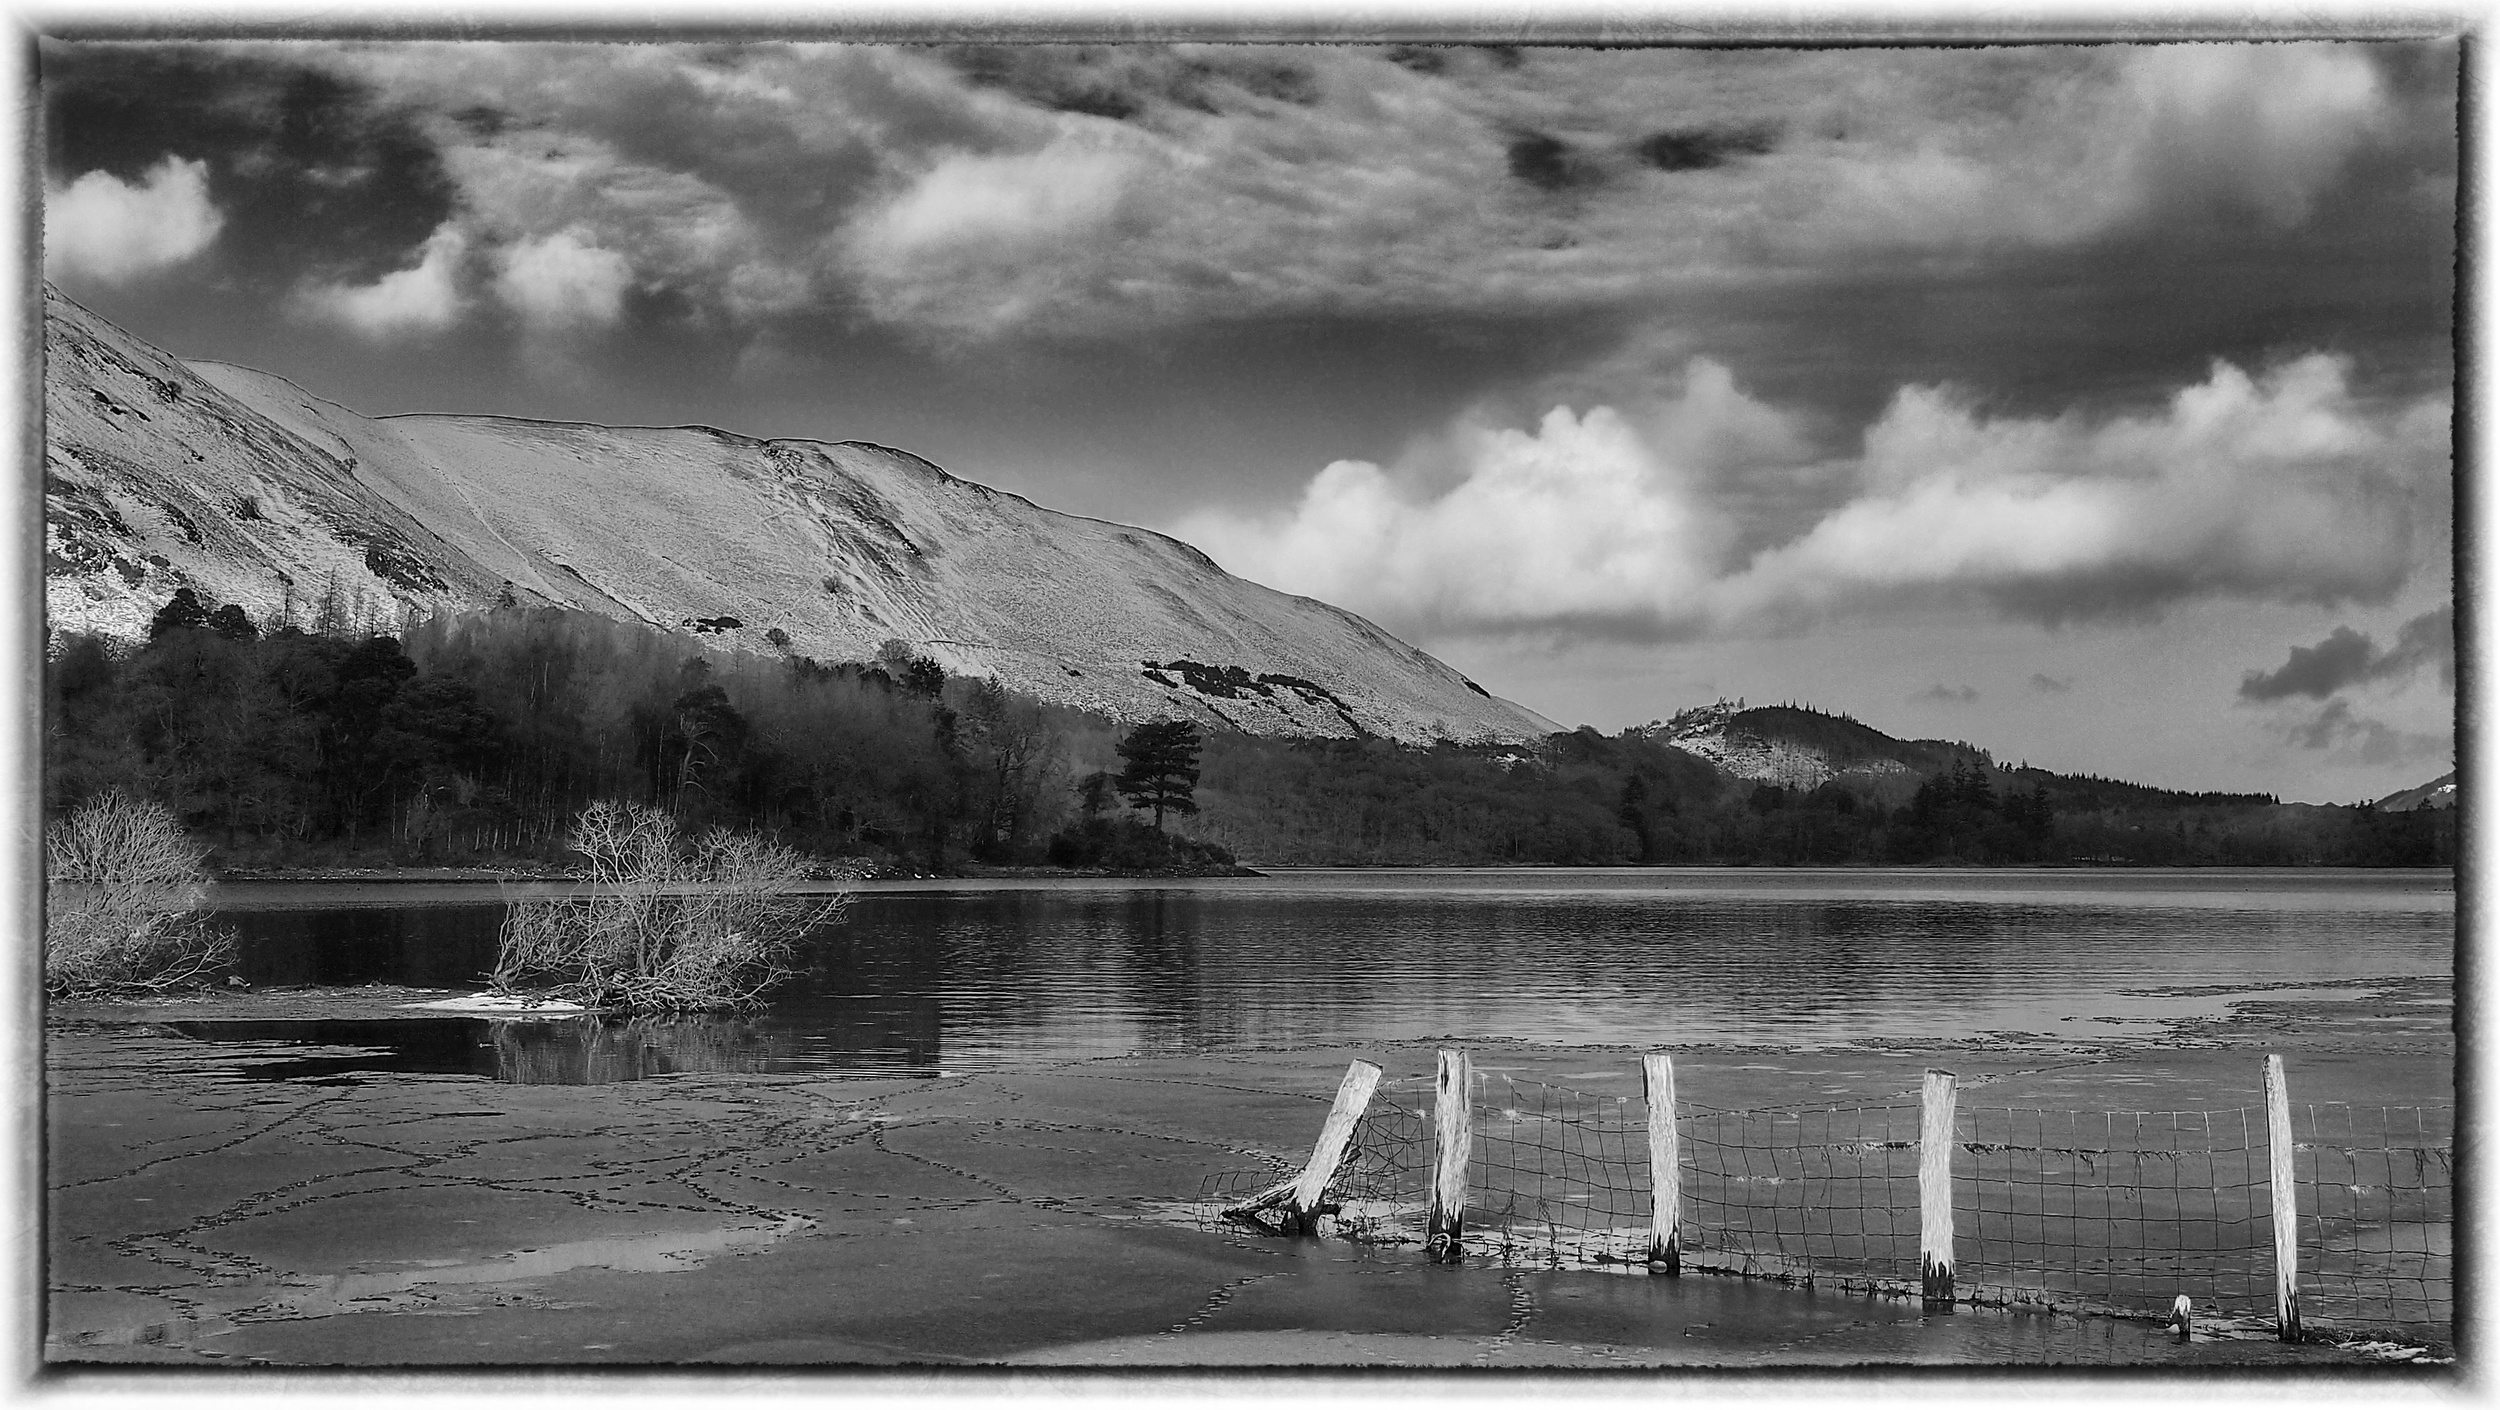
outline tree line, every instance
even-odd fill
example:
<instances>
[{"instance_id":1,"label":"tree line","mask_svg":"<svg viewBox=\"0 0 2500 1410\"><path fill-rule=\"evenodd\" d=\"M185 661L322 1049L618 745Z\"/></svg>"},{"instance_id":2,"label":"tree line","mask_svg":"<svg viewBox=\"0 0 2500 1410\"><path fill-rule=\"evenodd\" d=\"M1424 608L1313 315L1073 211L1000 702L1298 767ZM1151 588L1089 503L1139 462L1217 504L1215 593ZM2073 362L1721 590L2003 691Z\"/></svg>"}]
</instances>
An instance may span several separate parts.
<instances>
[{"instance_id":1,"label":"tree line","mask_svg":"<svg viewBox=\"0 0 2500 1410\"><path fill-rule=\"evenodd\" d=\"M1386 739L1270 740L1164 720L1133 728L950 673L896 641L864 664L764 655L580 612L512 607L430 619L391 637L259 629L244 613L181 591L135 649L76 634L58 640L45 668L45 803L53 817L106 790L162 802L209 848L212 867L561 861L571 820L600 799L663 808L690 832L714 824L762 830L802 853L919 871L1039 864L1135 870L1221 866L1233 855L1274 864L1976 863L2443 864L2454 859L2455 814L2275 806L2270 800L2204 798L1997 766L1975 750L1922 780L1851 780L1800 791L1742 782L1638 732L1569 731L1532 745L1403 747Z\"/></svg>"}]
</instances>

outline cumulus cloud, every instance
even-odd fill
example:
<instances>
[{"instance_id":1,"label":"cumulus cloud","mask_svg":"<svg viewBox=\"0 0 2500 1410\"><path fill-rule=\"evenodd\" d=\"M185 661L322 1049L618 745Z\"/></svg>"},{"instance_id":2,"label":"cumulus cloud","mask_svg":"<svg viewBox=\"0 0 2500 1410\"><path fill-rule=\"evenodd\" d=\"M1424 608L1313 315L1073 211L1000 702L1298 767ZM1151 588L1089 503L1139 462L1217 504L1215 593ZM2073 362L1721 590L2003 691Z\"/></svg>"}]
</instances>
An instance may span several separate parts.
<instances>
[{"instance_id":1,"label":"cumulus cloud","mask_svg":"<svg viewBox=\"0 0 2500 1410\"><path fill-rule=\"evenodd\" d=\"M2396 644L2382 652L2368 635L2341 624L2315 646L2293 646L2285 664L2273 671L2247 671L2237 692L2244 701L2271 702L2297 695L2320 701L2349 686L2408 677L2427 665L2437 667L2442 687L2454 686L2454 642L2452 608L2442 607L2408 620L2400 629Z\"/></svg>"},{"instance_id":2,"label":"cumulus cloud","mask_svg":"<svg viewBox=\"0 0 2500 1410\"><path fill-rule=\"evenodd\" d=\"M2032 622L2154 617L2176 603L2203 598L2322 603L2381 600L2402 585L2430 549L2445 481L2447 404L2438 397L2387 408L2354 397L2341 360L2311 355L2254 376L2225 364L2154 411L2108 416L1990 417L1945 388L1905 387L1866 433L1840 503L1794 535L1732 562L1739 504L1710 490L1726 467L1779 442L1761 431L1766 410L1701 360L1646 437L1612 407L1552 409L1532 431L1473 428L1457 438L1460 467L1446 490L1414 472L1347 460L1324 469L1288 515L1263 519L1201 513L1177 528L1239 573L1358 608L1411 631L1496 633L1546 626L1653 638L1784 625L1902 606L1977 604ZM1746 435L1708 435L1712 410Z\"/></svg>"},{"instance_id":3,"label":"cumulus cloud","mask_svg":"<svg viewBox=\"0 0 2500 1410\"><path fill-rule=\"evenodd\" d=\"M494 288L501 299L532 327L545 330L601 326L614 323L621 315L624 296L633 283L633 269L623 255L588 242L579 234L568 230L518 244L503 252Z\"/></svg>"},{"instance_id":4,"label":"cumulus cloud","mask_svg":"<svg viewBox=\"0 0 2500 1410\"><path fill-rule=\"evenodd\" d=\"M1071 134L1028 153L948 153L889 201L864 213L849 238L853 263L883 316L908 322L939 301L951 307L937 319L956 329L988 331L1022 324L1039 308L1117 293L1096 277L1103 238L1122 218L1147 159L1112 142ZM960 291L983 291L997 297L972 316L953 302Z\"/></svg>"},{"instance_id":5,"label":"cumulus cloud","mask_svg":"<svg viewBox=\"0 0 2500 1410\"><path fill-rule=\"evenodd\" d=\"M1768 549L1721 585L1720 610L1743 615L1817 615L1886 600L1981 600L2010 615L2040 621L2156 615L2169 604L2196 597L2315 603L2383 600L2405 581L2421 556L2421 531L2446 487L2447 405L2440 397L2385 411L2353 396L2344 360L2312 354L2255 375L2218 363L2206 381L2175 393L2161 412L2095 419L1990 418L1941 388L1904 388L1866 436L1859 495L1795 541Z\"/></svg>"},{"instance_id":6,"label":"cumulus cloud","mask_svg":"<svg viewBox=\"0 0 2500 1410\"><path fill-rule=\"evenodd\" d=\"M468 243L457 227L446 222L424 243L419 263L364 285L315 284L299 292L295 306L308 316L334 322L370 339L382 340L404 335L439 332L455 323L462 309L457 273Z\"/></svg>"},{"instance_id":7,"label":"cumulus cloud","mask_svg":"<svg viewBox=\"0 0 2500 1410\"><path fill-rule=\"evenodd\" d=\"M2136 196L2146 209L2183 200L2235 199L2279 227L2305 218L2317 196L2347 160L2391 119L2388 96L2365 50L2314 45L2175 45L2142 49L2130 65L2120 93L2139 115Z\"/></svg>"},{"instance_id":8,"label":"cumulus cloud","mask_svg":"<svg viewBox=\"0 0 2500 1410\"><path fill-rule=\"evenodd\" d=\"M1393 472L1363 461L1336 461L1315 476L1290 514L1261 521L1208 512L1185 521L1178 532L1240 574L1430 630L1501 631L1566 622L1594 632L1646 632L1652 622L1698 610L1731 528L1694 495L1691 479L1611 407L1582 414L1557 406L1530 431L1463 422L1447 440L1459 477L1444 492L1433 494L1414 465ZM1683 408L1729 403L1722 369L1699 363L1687 394L1657 419L1672 432L1690 428Z\"/></svg>"},{"instance_id":9,"label":"cumulus cloud","mask_svg":"<svg viewBox=\"0 0 2500 1410\"><path fill-rule=\"evenodd\" d=\"M864 244L914 252L1007 244L1019 248L1053 243L1100 229L1114 215L1129 177L1131 162L1114 149L1078 141L1060 141L1030 154L996 155L950 154L890 203L873 213L860 237Z\"/></svg>"},{"instance_id":10,"label":"cumulus cloud","mask_svg":"<svg viewBox=\"0 0 2500 1410\"><path fill-rule=\"evenodd\" d=\"M2246 213L2278 228L2297 224L2349 160L2391 122L2388 99L2367 53L2351 46L2202 44L2130 47L2079 61L2040 51L1936 67L1914 60L1898 71L1911 89L1875 116L1874 130L1860 140L1825 142L1800 164L1821 167L1830 193L1818 201L1797 201L1799 222L1780 238L1791 245L1890 240L1949 249L2004 244L2058 247L2143 223ZM1997 79L2019 80L2021 91L1993 98Z\"/></svg>"},{"instance_id":11,"label":"cumulus cloud","mask_svg":"<svg viewBox=\"0 0 2500 1410\"><path fill-rule=\"evenodd\" d=\"M119 284L180 263L206 250L224 224L224 217L209 198L206 163L169 156L143 172L139 181L131 184L103 171L90 171L64 186L47 184L44 226L46 272L49 276Z\"/></svg>"}]
</instances>

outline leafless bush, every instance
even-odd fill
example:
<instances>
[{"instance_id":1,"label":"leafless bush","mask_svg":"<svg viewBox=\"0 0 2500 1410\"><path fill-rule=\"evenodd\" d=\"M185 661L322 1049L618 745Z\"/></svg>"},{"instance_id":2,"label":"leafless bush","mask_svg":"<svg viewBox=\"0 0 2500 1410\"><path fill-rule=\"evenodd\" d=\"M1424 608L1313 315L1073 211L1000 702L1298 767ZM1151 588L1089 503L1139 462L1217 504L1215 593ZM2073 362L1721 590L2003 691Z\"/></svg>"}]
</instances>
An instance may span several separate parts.
<instances>
[{"instance_id":1,"label":"leafless bush","mask_svg":"<svg viewBox=\"0 0 2500 1410\"><path fill-rule=\"evenodd\" d=\"M582 812L571 843L590 863L588 895L523 899L512 904L501 933L494 986L504 990L528 980L552 981L555 992L603 1012L676 1013L750 1007L789 973L788 960L802 936L841 915L848 897L798 894L808 877L805 857L753 834L713 829L687 842L665 810L603 800Z\"/></svg>"},{"instance_id":2,"label":"leafless bush","mask_svg":"<svg viewBox=\"0 0 2500 1410\"><path fill-rule=\"evenodd\" d=\"M203 982L224 969L233 956L233 936L196 912L205 887L200 850L189 839L171 812L159 804L107 791L52 823L46 834L47 878L44 956L46 991L56 997L83 998L158 993Z\"/></svg>"}]
</instances>

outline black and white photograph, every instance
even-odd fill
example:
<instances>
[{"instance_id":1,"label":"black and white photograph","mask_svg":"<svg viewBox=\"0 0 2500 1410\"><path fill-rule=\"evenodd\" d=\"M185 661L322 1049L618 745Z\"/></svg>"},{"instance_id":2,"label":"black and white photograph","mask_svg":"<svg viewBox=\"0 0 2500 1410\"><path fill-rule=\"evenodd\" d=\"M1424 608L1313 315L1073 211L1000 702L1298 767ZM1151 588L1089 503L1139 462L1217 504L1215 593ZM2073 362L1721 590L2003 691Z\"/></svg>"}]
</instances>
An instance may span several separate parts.
<instances>
[{"instance_id":1,"label":"black and white photograph","mask_svg":"<svg viewBox=\"0 0 2500 1410\"><path fill-rule=\"evenodd\" d=\"M2007 1394L2115 1370L2126 1393L2450 1394L2477 1374L2456 1245L2470 1109L2460 1030L2461 626L2473 627L2475 161L2485 36L2465 11L2188 20L1735 16L1686 25L1637 7L1612 20L774 14L662 23L20 16L22 473L21 1079L22 1370L52 1390L203 1394L285 1389L598 1387L964 1394L1861 1394L1892 1378L2025 1372Z\"/></svg>"}]
</instances>

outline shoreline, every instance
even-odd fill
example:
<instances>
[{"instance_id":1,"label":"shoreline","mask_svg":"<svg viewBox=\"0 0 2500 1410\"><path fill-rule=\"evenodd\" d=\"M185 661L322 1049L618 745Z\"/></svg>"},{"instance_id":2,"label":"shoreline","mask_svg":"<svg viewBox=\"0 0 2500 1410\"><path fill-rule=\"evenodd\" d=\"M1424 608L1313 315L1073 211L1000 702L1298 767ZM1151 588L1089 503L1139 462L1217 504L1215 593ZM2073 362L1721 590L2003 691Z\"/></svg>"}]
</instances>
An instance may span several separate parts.
<instances>
[{"instance_id":1,"label":"shoreline","mask_svg":"<svg viewBox=\"0 0 2500 1410\"><path fill-rule=\"evenodd\" d=\"M1438 1266L1412 1248L1256 1237L1177 1216L1218 1177L1302 1161L1347 1061L1369 1059L1411 1088L1433 1070L1435 1040L1307 1048L1228 1047L931 1072L689 1072L590 1087L353 1069L315 1080L251 1078L249 1065L321 1051L267 1037L207 1044L160 1025L203 1018L412 1017L400 1004L434 991L370 989L211 996L196 1004L77 1006L48 1021L51 1362L297 1365L815 1365L1755 1367L1928 1364L2312 1367L2387 1354L2210 1331L2184 1344L2148 1320L1963 1306L1941 1317L1905 1301L1696 1274L1679 1280L1471 1259ZM2193 1034L2058 1049L1882 1044L1821 1052L1698 1047L1675 1054L1686 1100L1728 1110L1913 1099L1925 1067L1951 1066L1976 1104L2080 1109L2232 1107L2257 1099L2264 1053L2284 1052L2302 1101L2451 1097L2448 1014L2415 1015L2395 1034L2367 1001L2265 1001ZM1638 1102L1637 1049L1463 1039L1483 1072Z\"/></svg>"}]
</instances>

